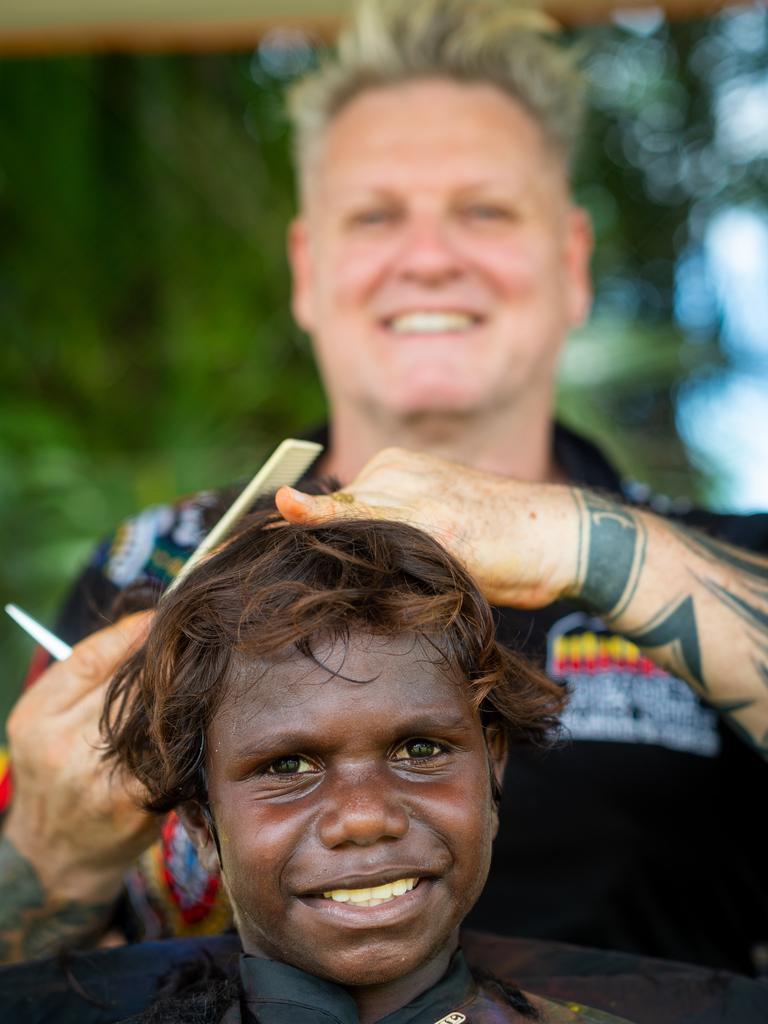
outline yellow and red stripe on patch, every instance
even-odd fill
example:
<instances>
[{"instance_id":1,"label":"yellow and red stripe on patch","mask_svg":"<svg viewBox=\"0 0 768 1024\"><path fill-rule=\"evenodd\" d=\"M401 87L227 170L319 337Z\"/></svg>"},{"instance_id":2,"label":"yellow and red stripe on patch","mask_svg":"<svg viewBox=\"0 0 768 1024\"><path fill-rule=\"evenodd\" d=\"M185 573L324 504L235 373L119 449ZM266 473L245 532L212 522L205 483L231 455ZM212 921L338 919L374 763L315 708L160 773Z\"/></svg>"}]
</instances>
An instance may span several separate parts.
<instances>
[{"instance_id":1,"label":"yellow and red stripe on patch","mask_svg":"<svg viewBox=\"0 0 768 1024\"><path fill-rule=\"evenodd\" d=\"M608 634L598 634L588 631L583 633L555 637L552 647L550 672L556 677L560 678L576 673L599 674L609 670L620 670L642 675L665 674L663 670L641 652L635 644L620 636Z\"/></svg>"},{"instance_id":2,"label":"yellow and red stripe on patch","mask_svg":"<svg viewBox=\"0 0 768 1024\"><path fill-rule=\"evenodd\" d=\"M0 746L0 813L4 812L9 805L11 793L11 777L10 766L7 749Z\"/></svg>"}]
</instances>

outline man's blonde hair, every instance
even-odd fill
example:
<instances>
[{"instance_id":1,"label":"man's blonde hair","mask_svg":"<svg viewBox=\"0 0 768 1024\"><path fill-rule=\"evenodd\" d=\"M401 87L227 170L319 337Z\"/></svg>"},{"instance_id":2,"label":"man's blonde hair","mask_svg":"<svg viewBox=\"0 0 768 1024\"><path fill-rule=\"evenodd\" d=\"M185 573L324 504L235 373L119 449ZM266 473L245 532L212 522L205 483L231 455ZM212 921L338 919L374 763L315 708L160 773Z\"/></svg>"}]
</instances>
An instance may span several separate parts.
<instances>
[{"instance_id":1,"label":"man's blonde hair","mask_svg":"<svg viewBox=\"0 0 768 1024\"><path fill-rule=\"evenodd\" d=\"M581 128L584 102L584 81L573 57L545 35L557 30L557 24L536 8L516 5L514 0L360 0L350 25L340 34L336 51L321 61L320 66L291 87L288 94L288 106L294 132L298 171L305 172L318 143L331 120L348 103L367 89L390 86L421 78L446 78L461 82L492 84L520 102L538 123L545 137L567 166L571 165Z\"/></svg>"}]
</instances>

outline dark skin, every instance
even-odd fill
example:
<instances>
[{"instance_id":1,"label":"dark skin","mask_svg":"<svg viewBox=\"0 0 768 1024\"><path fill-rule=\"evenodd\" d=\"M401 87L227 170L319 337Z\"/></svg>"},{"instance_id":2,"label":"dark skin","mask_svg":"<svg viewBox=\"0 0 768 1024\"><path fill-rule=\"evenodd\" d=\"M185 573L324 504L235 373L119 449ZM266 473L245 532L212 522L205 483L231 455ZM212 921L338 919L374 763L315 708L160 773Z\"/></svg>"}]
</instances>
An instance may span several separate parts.
<instances>
[{"instance_id":1,"label":"dark skin","mask_svg":"<svg viewBox=\"0 0 768 1024\"><path fill-rule=\"evenodd\" d=\"M298 655L271 666L243 664L207 734L209 799L221 849L221 865L245 952L287 963L346 987L357 1003L361 1022L368 1024L405 1005L441 979L457 946L459 925L480 894L487 875L498 820L491 793L491 771L501 779L505 746L498 732L488 736L470 702L466 684L414 638L383 639L358 634L349 643L317 648L318 659L349 679L334 678L327 670ZM208 868L219 864L215 844L200 807L188 806L180 812ZM404 879L419 879L409 892L388 895L378 906L357 903L361 890ZM356 895L343 903L322 894L331 892Z\"/></svg>"}]
</instances>

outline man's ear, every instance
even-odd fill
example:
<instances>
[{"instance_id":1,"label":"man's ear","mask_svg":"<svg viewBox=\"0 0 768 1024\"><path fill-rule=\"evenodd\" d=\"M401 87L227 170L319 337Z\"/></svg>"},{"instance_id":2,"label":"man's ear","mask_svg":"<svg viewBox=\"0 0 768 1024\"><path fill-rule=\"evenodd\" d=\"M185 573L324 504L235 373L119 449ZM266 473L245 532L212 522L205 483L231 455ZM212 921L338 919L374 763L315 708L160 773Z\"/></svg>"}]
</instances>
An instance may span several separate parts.
<instances>
[{"instance_id":1,"label":"man's ear","mask_svg":"<svg viewBox=\"0 0 768 1024\"><path fill-rule=\"evenodd\" d=\"M304 217L299 216L292 221L288 229L287 248L292 277L292 291L291 306L294 318L299 326L307 332L313 331L314 319L312 308L312 263L307 223Z\"/></svg>"},{"instance_id":2,"label":"man's ear","mask_svg":"<svg viewBox=\"0 0 768 1024\"><path fill-rule=\"evenodd\" d=\"M568 308L569 326L573 328L582 325L588 318L592 301L592 285L590 271L590 262L594 244L594 237L591 219L587 211L581 207L572 204L568 212L567 240L566 245L566 257L568 280Z\"/></svg>"},{"instance_id":3,"label":"man's ear","mask_svg":"<svg viewBox=\"0 0 768 1024\"><path fill-rule=\"evenodd\" d=\"M215 839L212 830L212 821L209 813L197 801L189 801L176 808L176 812L197 851L200 862L207 871L215 872L220 870L220 862Z\"/></svg>"},{"instance_id":4,"label":"man's ear","mask_svg":"<svg viewBox=\"0 0 768 1024\"><path fill-rule=\"evenodd\" d=\"M508 756L508 743L506 731L500 726L496 724L490 724L484 728L485 739L489 762L489 767L494 784L494 825L493 830L494 838L498 830L499 821L498 816L498 807Z\"/></svg>"}]
</instances>

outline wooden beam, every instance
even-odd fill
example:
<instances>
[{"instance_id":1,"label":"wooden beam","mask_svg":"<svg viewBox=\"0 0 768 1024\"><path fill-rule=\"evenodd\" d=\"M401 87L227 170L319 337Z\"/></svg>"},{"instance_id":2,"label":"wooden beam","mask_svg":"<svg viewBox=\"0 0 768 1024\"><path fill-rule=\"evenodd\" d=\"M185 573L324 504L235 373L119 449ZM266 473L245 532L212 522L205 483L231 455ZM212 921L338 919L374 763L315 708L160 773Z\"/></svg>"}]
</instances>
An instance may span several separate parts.
<instances>
[{"instance_id":1,"label":"wooden beam","mask_svg":"<svg viewBox=\"0 0 768 1024\"><path fill-rule=\"evenodd\" d=\"M254 48L267 32L275 27L300 29L312 38L329 41L333 38L340 24L340 18L329 16L325 18L253 18L243 21L216 20L195 22L174 21L145 23L121 22L105 24L60 25L22 29L0 30L0 56L23 57L85 53L140 53L144 54L246 51Z\"/></svg>"},{"instance_id":2,"label":"wooden beam","mask_svg":"<svg viewBox=\"0 0 768 1024\"><path fill-rule=\"evenodd\" d=\"M228 17L233 10L242 11L242 3L237 0L217 0L218 18L212 19L178 12L177 0L155 0L151 17L132 16L137 6L129 0L111 0L110 17L100 16L73 18L62 13L60 4L54 0L4 0L0 12L0 55L16 57L92 52L153 53L184 52L220 52L252 49L268 30L276 27L299 28L315 38L326 40L333 38L350 4L348 0L257 0L248 6L261 12L247 17ZM575 27L608 21L614 11L648 10L649 5L641 0L616 3L606 0L546 0L540 6L566 27ZM739 4L740 0L664 0L654 8L662 8L668 17L676 19L710 16L726 6ZM105 2L101 0L100 11L104 12ZM80 10L88 4L77 4Z\"/></svg>"}]
</instances>

